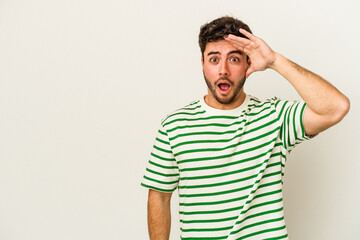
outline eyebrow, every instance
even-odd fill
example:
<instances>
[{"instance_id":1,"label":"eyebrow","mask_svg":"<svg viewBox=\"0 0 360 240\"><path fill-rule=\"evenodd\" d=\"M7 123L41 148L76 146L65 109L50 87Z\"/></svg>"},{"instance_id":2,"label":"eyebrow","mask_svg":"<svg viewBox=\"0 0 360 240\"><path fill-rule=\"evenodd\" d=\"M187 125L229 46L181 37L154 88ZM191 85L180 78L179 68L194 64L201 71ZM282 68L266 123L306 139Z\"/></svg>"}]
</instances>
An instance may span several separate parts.
<instances>
[{"instance_id":1,"label":"eyebrow","mask_svg":"<svg viewBox=\"0 0 360 240\"><path fill-rule=\"evenodd\" d=\"M228 55L231 54L237 53L241 55L243 55L243 52L242 52L238 50L233 50L235 51L230 51L228 54ZM207 56L211 55L220 54L220 52L218 51L212 51L208 53Z\"/></svg>"},{"instance_id":2,"label":"eyebrow","mask_svg":"<svg viewBox=\"0 0 360 240\"><path fill-rule=\"evenodd\" d=\"M237 54L243 55L243 52L238 50L235 50L230 52L227 54L239 53Z\"/></svg>"}]
</instances>

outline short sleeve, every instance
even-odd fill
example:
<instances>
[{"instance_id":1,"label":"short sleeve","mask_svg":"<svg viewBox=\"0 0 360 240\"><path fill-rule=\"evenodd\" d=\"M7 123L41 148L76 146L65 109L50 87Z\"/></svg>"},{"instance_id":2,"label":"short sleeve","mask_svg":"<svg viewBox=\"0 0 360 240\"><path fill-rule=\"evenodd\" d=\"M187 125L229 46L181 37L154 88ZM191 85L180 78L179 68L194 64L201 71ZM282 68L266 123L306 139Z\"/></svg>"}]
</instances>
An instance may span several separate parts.
<instances>
[{"instance_id":1,"label":"short sleeve","mask_svg":"<svg viewBox=\"0 0 360 240\"><path fill-rule=\"evenodd\" d=\"M280 138L282 141L284 148L289 152L298 144L306 140L311 139L306 136L303 124L303 117L304 111L306 107L306 103L303 101L283 101L275 98L275 105L276 111L278 115L278 119L280 124Z\"/></svg>"},{"instance_id":2,"label":"short sleeve","mask_svg":"<svg viewBox=\"0 0 360 240\"><path fill-rule=\"evenodd\" d=\"M179 172L178 168L177 163L171 149L169 139L166 131L162 126L158 132L154 144L147 166L145 173L142 180L141 185L148 188L163 192L172 192L177 188L179 179Z\"/></svg>"}]
</instances>

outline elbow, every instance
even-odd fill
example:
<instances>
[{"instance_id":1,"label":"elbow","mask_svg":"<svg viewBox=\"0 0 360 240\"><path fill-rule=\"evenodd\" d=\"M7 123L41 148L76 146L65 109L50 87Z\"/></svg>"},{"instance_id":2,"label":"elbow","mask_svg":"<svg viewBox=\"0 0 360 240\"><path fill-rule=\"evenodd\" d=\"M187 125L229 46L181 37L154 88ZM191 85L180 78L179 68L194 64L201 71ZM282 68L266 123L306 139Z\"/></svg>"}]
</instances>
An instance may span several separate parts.
<instances>
[{"instance_id":1,"label":"elbow","mask_svg":"<svg viewBox=\"0 0 360 240\"><path fill-rule=\"evenodd\" d=\"M336 112L336 114L334 114L334 124L338 123L339 122L346 116L350 109L350 101L345 95L343 99L343 100L339 102Z\"/></svg>"}]
</instances>

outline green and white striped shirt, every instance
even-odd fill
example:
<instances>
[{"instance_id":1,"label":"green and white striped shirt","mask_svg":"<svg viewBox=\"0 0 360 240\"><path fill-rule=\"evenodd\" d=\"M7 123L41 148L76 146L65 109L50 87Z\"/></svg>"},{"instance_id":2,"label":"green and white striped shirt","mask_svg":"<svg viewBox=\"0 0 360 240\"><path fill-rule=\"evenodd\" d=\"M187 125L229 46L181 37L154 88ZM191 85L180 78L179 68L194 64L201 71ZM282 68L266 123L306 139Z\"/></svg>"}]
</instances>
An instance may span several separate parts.
<instances>
[{"instance_id":1,"label":"green and white striped shirt","mask_svg":"<svg viewBox=\"0 0 360 240\"><path fill-rule=\"evenodd\" d=\"M301 101L282 101L276 98L261 101L253 96L248 95L240 107L230 110L220 110L209 107L202 99L194 102L172 113L164 119L158 132L146 171L142 182L142 186L164 192L172 192L178 187L181 239L284 239L288 238L284 219L282 189L285 163L288 153L299 143L309 138L305 134L302 121L302 117L306 104Z\"/></svg>"}]
</instances>

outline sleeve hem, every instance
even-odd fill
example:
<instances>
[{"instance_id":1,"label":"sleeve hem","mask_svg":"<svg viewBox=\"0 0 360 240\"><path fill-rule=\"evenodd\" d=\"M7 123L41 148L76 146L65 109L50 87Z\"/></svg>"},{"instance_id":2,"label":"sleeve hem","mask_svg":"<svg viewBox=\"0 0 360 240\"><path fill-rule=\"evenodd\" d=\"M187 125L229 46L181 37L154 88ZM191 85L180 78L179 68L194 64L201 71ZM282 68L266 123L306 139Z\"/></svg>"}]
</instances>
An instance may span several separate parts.
<instances>
[{"instance_id":1,"label":"sleeve hem","mask_svg":"<svg viewBox=\"0 0 360 240\"><path fill-rule=\"evenodd\" d=\"M162 192L169 192L167 193L172 192L177 189L175 188L171 190L165 189L164 189L152 186L142 183L141 182L141 186L151 189Z\"/></svg>"},{"instance_id":2,"label":"sleeve hem","mask_svg":"<svg viewBox=\"0 0 360 240\"><path fill-rule=\"evenodd\" d=\"M307 105L305 102L304 104L301 111L300 122L302 131L302 135L303 139L308 140L312 139L313 138L319 134L310 135L307 135L304 128L303 120L303 116L305 109L307 106Z\"/></svg>"}]
</instances>

